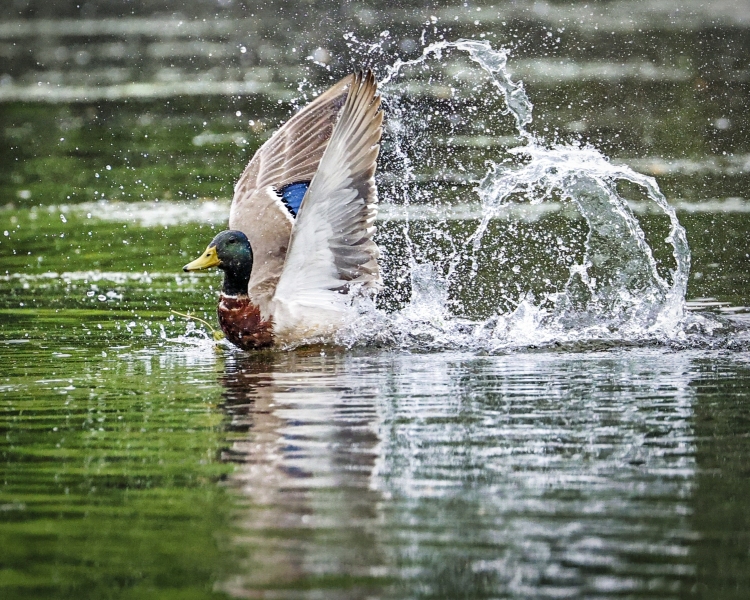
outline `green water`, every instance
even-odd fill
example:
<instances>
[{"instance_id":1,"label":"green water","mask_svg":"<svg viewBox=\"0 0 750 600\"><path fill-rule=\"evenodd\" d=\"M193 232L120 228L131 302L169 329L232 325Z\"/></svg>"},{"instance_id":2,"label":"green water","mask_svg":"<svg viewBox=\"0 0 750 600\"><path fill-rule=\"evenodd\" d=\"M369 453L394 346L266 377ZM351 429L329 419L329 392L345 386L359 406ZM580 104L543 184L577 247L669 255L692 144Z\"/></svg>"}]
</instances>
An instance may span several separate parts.
<instances>
[{"instance_id":1,"label":"green water","mask_svg":"<svg viewBox=\"0 0 750 600\"><path fill-rule=\"evenodd\" d=\"M142 335L46 329L43 336L19 318L17 333L30 331L28 342L3 344L1 585L7 598L185 598L268 593L289 597L484 597L525 595L530 590L568 590L590 595L626 590L635 597L741 598L747 585L746 461L748 457L746 400L747 364L746 355L644 350L481 357L457 354L302 352L253 356L214 351L210 344L151 342Z\"/></svg>"},{"instance_id":2,"label":"green water","mask_svg":"<svg viewBox=\"0 0 750 600\"><path fill-rule=\"evenodd\" d=\"M185 276L179 268L218 226L198 223L146 226L102 219L87 207L4 209L9 235L1 240L6 274L0 282L2 463L0 495L0 582L4 598L189 598L255 595L290 598L521 597L554 590L582 596L626 593L634 597L741 598L748 583L746 459L748 356L744 351L637 349L518 352L489 358L457 353L416 355L393 350L322 349L246 354L218 345L170 311L192 313L213 322L217 275ZM691 297L715 297L740 317L747 284L745 271L727 267L742 260L734 232L747 227L744 214L684 215L694 259ZM715 346L731 346L732 338L718 336Z\"/></svg>"},{"instance_id":3,"label":"green water","mask_svg":"<svg viewBox=\"0 0 750 600\"><path fill-rule=\"evenodd\" d=\"M748 294L750 147L742 114L747 102L747 27L728 13L689 4L686 17L650 14L650 3L599 3L601 30L574 6L555 4L475 10L446 6L393 14L373 5L331 7L324 20L264 13L267 32L249 39L243 20L232 31L194 20L195 34L160 33L152 28L162 4L137 9L149 17L93 34L17 33L12 22L0 22L0 132L0 598L363 598L745 598L750 582ZM234 181L254 151L291 112L301 80L314 87L351 70L347 51L377 68L400 52L411 55L432 12L454 24L450 36L480 36L515 44L514 62L535 105L533 131L552 140L578 139L656 178L686 230L693 260L688 290L689 310L717 328L680 341L556 343L497 352L386 347L313 347L284 352L242 353L211 338L219 276L180 271L225 224ZM499 100L478 96L483 110L455 126L460 135L446 154L444 121L410 140L425 160L414 167L413 204L403 215L393 180L393 139L386 138L378 184L386 218L378 223L386 282L380 308L398 310L409 302L408 253L437 262L467 241L478 219L445 217L471 201L487 155L498 158L513 141ZM491 221L472 286L450 288L452 314L483 319L499 308L512 311L519 294L560 286L583 251L586 224L569 209L549 213L530 210ZM636 190L621 190L633 203L663 276L674 266L665 218L650 211ZM262 81L264 91L253 93L169 93L167 83L197 77L211 82ZM41 77L114 97L110 100L28 100ZM470 100L452 102L416 84L403 106L444 117L466 110ZM337 32L352 27L363 40L385 40L363 60ZM548 58L594 70L569 79L544 74ZM139 99L110 83L121 76L153 87ZM320 46L330 50L332 74L304 59ZM611 75L638 60L655 66L626 76ZM288 38L291 22L310 30L306 40ZM222 9L259 27L238 3ZM214 4L182 9L211 18ZM523 256L525 261L499 262L500 256ZM56 16L50 4L36 16ZM434 74L416 73L421 85ZM208 322L188 322L179 312Z\"/></svg>"},{"instance_id":4,"label":"green water","mask_svg":"<svg viewBox=\"0 0 750 600\"><path fill-rule=\"evenodd\" d=\"M231 557L221 550L227 537L231 501L219 482L229 469L217 457L225 442L217 395L211 391L211 373L198 367L191 377L184 371L179 383L160 370L156 373L137 347L112 345L110 336L72 335L52 335L7 346L4 353L2 416L2 541L0 582L6 598L212 597L210 582L224 571Z\"/></svg>"}]
</instances>

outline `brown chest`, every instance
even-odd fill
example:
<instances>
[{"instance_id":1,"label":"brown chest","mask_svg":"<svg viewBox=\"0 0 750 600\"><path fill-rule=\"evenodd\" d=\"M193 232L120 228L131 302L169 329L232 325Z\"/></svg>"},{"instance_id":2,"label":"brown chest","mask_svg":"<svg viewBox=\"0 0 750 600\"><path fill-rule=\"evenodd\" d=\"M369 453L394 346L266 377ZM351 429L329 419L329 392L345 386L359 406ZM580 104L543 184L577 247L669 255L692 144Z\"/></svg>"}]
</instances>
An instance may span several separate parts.
<instances>
[{"instance_id":1,"label":"brown chest","mask_svg":"<svg viewBox=\"0 0 750 600\"><path fill-rule=\"evenodd\" d=\"M221 295L219 300L218 311L218 317L221 328L228 340L235 345L243 349L248 350L263 348L273 345L272 320L262 320L259 308L250 302L247 296L234 297Z\"/></svg>"}]
</instances>

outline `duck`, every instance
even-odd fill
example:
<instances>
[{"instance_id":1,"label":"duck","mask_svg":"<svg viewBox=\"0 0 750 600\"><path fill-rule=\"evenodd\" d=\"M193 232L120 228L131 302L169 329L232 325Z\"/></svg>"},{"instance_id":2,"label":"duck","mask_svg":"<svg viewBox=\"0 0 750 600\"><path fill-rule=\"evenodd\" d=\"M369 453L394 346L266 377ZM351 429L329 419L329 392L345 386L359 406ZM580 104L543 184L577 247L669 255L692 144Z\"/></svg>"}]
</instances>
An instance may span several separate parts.
<instances>
[{"instance_id":1,"label":"duck","mask_svg":"<svg viewBox=\"0 0 750 600\"><path fill-rule=\"evenodd\" d=\"M309 103L283 125L256 152L236 183L227 230L218 233L199 257L182 268L187 272L217 268L225 274L217 304L218 321L227 340L244 350L327 341L349 322L357 298L373 297L382 285L378 261L379 251L375 239L378 196L374 178L382 134L383 114L376 79L371 71L350 74Z\"/></svg>"}]
</instances>

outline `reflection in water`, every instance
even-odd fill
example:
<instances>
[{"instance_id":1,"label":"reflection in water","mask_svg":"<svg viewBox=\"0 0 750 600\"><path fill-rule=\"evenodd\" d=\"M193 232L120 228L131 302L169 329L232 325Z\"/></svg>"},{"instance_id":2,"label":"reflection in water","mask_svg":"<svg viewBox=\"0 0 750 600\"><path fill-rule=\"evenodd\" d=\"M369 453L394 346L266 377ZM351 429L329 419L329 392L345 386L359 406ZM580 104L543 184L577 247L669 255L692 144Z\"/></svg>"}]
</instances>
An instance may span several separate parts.
<instances>
[{"instance_id":1,"label":"reflection in water","mask_svg":"<svg viewBox=\"0 0 750 600\"><path fill-rule=\"evenodd\" d=\"M431 375L430 395L414 394L413 382L424 378L410 376L396 395L387 422L411 421L406 427L388 428L383 444L382 488L403 496L404 513L397 516L404 536L425 548L439 548L447 535L453 540L436 562L422 566L422 578L435 583L432 592L451 595L470 585L480 595L499 589L513 596L600 594L669 589L688 574L686 541L692 536L685 520L693 470L690 429L691 397L687 383L687 360L677 355L651 365L652 356L626 353L615 355L515 355L503 357L445 360L442 382ZM408 523L430 506L430 522L444 524L428 535ZM435 371L424 363L424 376Z\"/></svg>"},{"instance_id":2,"label":"reflection in water","mask_svg":"<svg viewBox=\"0 0 750 600\"><path fill-rule=\"evenodd\" d=\"M347 580L345 588L354 584L366 587L383 568L372 529L376 519L379 496L368 488L377 450L377 439L374 427L376 416L377 382L369 377L370 361L349 356L343 359L297 354L285 356L234 355L221 380L225 388L226 408L232 418L232 429L245 433L235 441L226 457L240 463L233 479L250 502L238 525L247 532L237 541L250 549L245 573L223 586L231 594L242 596L250 589L285 586L311 586L310 579L327 588L338 579Z\"/></svg>"},{"instance_id":3,"label":"reflection in water","mask_svg":"<svg viewBox=\"0 0 750 600\"><path fill-rule=\"evenodd\" d=\"M692 370L689 354L635 350L614 353L534 354L483 357L461 354L269 355L265 358L232 355L221 380L233 426L239 430L228 458L240 462L234 478L248 502L238 518L238 544L249 552L244 572L221 586L235 596L252 596L272 587L289 597L348 597L364 597L374 589L399 597L565 597L629 594L657 596L690 590L695 572L689 552L697 537L691 528L691 505L695 475Z\"/></svg>"}]
</instances>

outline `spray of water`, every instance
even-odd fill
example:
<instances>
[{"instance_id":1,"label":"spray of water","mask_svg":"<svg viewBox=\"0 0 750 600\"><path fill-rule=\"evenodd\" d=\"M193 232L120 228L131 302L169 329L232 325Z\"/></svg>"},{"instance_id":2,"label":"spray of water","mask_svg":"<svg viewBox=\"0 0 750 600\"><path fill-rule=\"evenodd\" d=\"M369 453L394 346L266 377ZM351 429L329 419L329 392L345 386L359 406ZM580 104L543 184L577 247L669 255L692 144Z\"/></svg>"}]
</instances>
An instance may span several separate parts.
<instances>
[{"instance_id":1,"label":"spray of water","mask_svg":"<svg viewBox=\"0 0 750 600\"><path fill-rule=\"evenodd\" d=\"M594 148L578 144L549 143L529 131L533 106L520 82L513 82L507 67L508 53L483 40L442 41L425 46L420 57L409 61L395 60L380 78L389 119L384 150L388 167L379 188L385 200L408 207L414 205L433 206L435 218L425 227L406 220L381 238L393 297L397 300L401 281L409 293L396 311L379 310L370 305L359 307L359 317L338 341L347 345L379 343L417 349L464 347L494 351L521 346L599 340L623 341L666 340L682 337L686 322L685 295L691 259L685 233L654 179L614 164ZM498 116L513 119L515 146L498 150L483 148L486 174L476 182L470 180L453 144L462 123L498 137L489 122ZM561 203L575 213L567 228L580 232L578 245L548 231L522 234L522 224L504 221L509 206L520 203ZM623 186L634 188L669 221L666 242L671 248L673 268L660 268L641 226L619 189ZM457 228L451 218L451 202L436 202L438 196L465 195L468 189L477 205L477 218L469 228ZM546 266L526 266L543 248L552 257L552 264L567 273L556 283L544 274ZM447 99L425 109L403 101L408 95L419 95L431 85L435 96ZM429 187L419 176L419 160L434 168L441 161L442 185ZM447 149L443 161L430 151L442 141ZM446 54L465 61L452 71ZM402 265L387 261L401 247ZM492 242L500 234L508 243ZM437 71L449 74L438 81ZM441 131L438 120L448 123ZM525 235L526 242L512 245ZM474 95L473 105L464 98Z\"/></svg>"}]
</instances>

